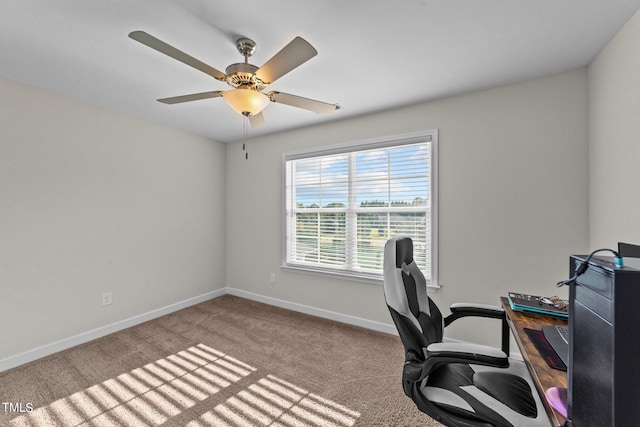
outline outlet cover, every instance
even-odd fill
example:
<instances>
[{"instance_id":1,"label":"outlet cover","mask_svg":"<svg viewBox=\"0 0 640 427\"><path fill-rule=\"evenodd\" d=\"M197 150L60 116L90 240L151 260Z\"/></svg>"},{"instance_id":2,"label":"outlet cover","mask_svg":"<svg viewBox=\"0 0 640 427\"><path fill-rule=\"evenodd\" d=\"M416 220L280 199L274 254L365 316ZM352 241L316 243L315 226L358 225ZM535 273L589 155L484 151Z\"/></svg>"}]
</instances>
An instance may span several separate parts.
<instances>
[{"instance_id":1,"label":"outlet cover","mask_svg":"<svg viewBox=\"0 0 640 427\"><path fill-rule=\"evenodd\" d=\"M104 306L112 304L112 292L104 292L102 295L102 305Z\"/></svg>"}]
</instances>

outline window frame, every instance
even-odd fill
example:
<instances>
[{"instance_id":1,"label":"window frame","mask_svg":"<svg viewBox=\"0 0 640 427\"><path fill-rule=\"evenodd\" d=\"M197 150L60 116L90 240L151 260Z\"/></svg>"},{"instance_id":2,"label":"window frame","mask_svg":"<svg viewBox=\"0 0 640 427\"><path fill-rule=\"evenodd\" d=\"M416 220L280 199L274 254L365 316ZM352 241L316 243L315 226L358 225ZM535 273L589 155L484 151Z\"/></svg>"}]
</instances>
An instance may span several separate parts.
<instances>
[{"instance_id":1,"label":"window frame","mask_svg":"<svg viewBox=\"0 0 640 427\"><path fill-rule=\"evenodd\" d=\"M430 246L430 252L431 272L430 277L426 277L428 290L434 291L439 288L438 279L438 169L438 129L432 129L415 132L393 135L377 138L295 151L284 152L282 156L282 234L282 246L281 269L285 271L298 272L314 275L344 279L383 285L383 275L370 273L319 267L287 262L287 161L321 156L342 154L360 151L393 147L424 142L430 142L429 187L429 202L428 207L430 211L429 219L431 235Z\"/></svg>"}]
</instances>

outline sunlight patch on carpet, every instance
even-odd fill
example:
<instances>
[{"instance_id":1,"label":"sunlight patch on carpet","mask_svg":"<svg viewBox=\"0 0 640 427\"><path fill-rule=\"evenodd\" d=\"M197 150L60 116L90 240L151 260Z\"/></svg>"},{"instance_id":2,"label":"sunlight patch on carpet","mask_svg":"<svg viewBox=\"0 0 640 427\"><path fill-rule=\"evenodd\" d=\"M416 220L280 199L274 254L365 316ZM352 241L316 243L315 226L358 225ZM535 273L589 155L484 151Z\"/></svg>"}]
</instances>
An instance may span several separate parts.
<instances>
[{"instance_id":1,"label":"sunlight patch on carpet","mask_svg":"<svg viewBox=\"0 0 640 427\"><path fill-rule=\"evenodd\" d=\"M203 427L207 426L224 427L264 426L283 427L307 427L311 426L334 427L348 427L354 425L360 414L344 406L317 395L272 375L268 375L235 395L187 425L187 427Z\"/></svg>"},{"instance_id":2,"label":"sunlight patch on carpet","mask_svg":"<svg viewBox=\"0 0 640 427\"><path fill-rule=\"evenodd\" d=\"M103 426L130 426L159 425L252 373L257 369L232 357L203 344L198 345L135 369L129 372L95 385L13 419L11 425L17 427L80 426L98 425Z\"/></svg>"},{"instance_id":3,"label":"sunlight patch on carpet","mask_svg":"<svg viewBox=\"0 0 640 427\"><path fill-rule=\"evenodd\" d=\"M199 344L100 383L22 415L11 420L11 427L36 427L69 426L88 427L157 426L163 424L255 372L255 368L231 356L203 344ZM212 403L213 408L202 415L186 421L188 427L245 427L249 426L300 427L320 426L325 427L351 427L361 415L357 412L272 375L268 375L254 382L220 404Z\"/></svg>"}]
</instances>

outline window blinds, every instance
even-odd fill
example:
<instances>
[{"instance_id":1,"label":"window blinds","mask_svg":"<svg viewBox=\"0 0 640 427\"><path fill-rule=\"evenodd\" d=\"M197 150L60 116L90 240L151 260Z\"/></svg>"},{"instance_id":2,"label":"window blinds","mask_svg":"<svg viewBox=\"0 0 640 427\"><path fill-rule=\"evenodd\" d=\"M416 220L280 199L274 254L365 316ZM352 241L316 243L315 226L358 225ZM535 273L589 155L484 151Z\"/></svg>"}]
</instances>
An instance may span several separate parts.
<instances>
[{"instance_id":1,"label":"window blinds","mask_svg":"<svg viewBox=\"0 0 640 427\"><path fill-rule=\"evenodd\" d=\"M414 259L427 278L431 277L432 201L431 187L432 175L432 139L428 136L386 146L379 143L356 148L331 150L326 152L285 157L285 265L318 269L336 270L358 274L382 275L384 244L388 238L398 235L411 237L414 242Z\"/></svg>"}]
</instances>

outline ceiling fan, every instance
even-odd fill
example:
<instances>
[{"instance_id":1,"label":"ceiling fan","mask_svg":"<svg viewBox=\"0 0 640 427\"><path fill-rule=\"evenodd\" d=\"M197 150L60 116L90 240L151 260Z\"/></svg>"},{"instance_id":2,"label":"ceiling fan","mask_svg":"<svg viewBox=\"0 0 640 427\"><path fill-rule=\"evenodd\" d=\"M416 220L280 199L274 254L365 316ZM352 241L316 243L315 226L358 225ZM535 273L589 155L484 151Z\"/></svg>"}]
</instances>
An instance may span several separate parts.
<instances>
[{"instance_id":1,"label":"ceiling fan","mask_svg":"<svg viewBox=\"0 0 640 427\"><path fill-rule=\"evenodd\" d=\"M227 67L224 73L212 67L143 31L132 31L129 37L147 46L186 64L230 85L233 89L226 91L212 91L159 99L158 101L167 104L174 104L211 98L221 97L237 112L247 117L252 127L258 127L264 125L263 109L271 102L284 104L320 113L327 113L340 109L339 105L327 103L277 91L262 93L265 88L281 77L318 54L316 49L300 36L295 38L271 58L261 68L248 63L248 57L252 56L256 48L256 44L253 40L246 38L239 38L236 42L236 46L240 54L244 56L244 62L232 64Z\"/></svg>"}]
</instances>

